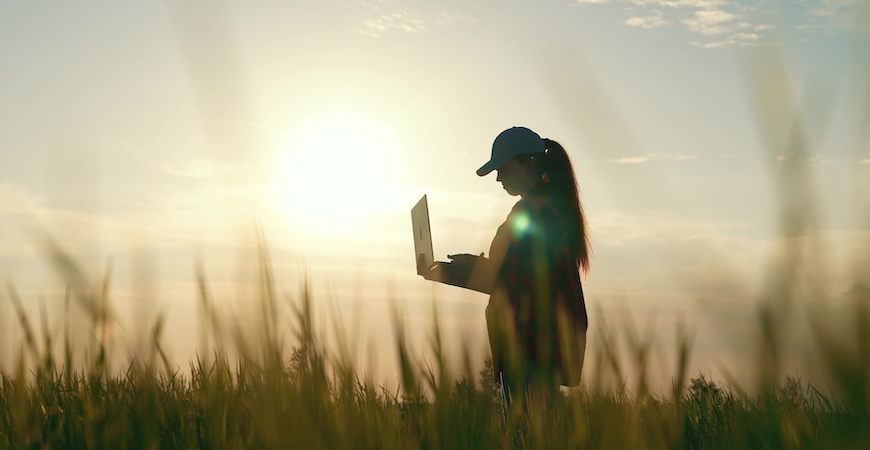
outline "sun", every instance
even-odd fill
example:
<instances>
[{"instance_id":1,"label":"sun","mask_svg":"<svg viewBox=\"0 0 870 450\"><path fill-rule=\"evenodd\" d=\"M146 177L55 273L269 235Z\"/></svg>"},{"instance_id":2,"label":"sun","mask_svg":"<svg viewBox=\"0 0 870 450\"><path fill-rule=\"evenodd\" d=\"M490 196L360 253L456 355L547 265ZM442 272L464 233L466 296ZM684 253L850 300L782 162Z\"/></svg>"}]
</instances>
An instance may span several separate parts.
<instances>
[{"instance_id":1,"label":"sun","mask_svg":"<svg viewBox=\"0 0 870 450\"><path fill-rule=\"evenodd\" d=\"M400 170L401 160L395 130L387 123L363 114L346 111L334 111L317 115L299 123L291 130L277 152L273 167L273 192L275 208L293 224L319 234L350 236L359 232L367 219L394 206L397 191L400 187Z\"/></svg>"}]
</instances>

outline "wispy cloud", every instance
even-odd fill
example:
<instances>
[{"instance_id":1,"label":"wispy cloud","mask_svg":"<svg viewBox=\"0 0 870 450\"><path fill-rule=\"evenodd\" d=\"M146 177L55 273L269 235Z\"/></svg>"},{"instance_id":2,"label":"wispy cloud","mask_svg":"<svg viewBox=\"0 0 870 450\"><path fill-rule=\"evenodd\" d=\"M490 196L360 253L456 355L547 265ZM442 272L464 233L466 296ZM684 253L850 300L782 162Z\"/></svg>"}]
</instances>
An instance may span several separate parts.
<instances>
[{"instance_id":1,"label":"wispy cloud","mask_svg":"<svg viewBox=\"0 0 870 450\"><path fill-rule=\"evenodd\" d=\"M809 163L813 165L820 165L833 163L838 160L835 158L824 157L824 156L820 154L815 155L808 158Z\"/></svg>"},{"instance_id":2,"label":"wispy cloud","mask_svg":"<svg viewBox=\"0 0 870 450\"><path fill-rule=\"evenodd\" d=\"M822 1L804 3L802 11L804 22L797 25L796 28L803 31L811 31L815 30L830 31L840 29L852 29L858 27L867 27L867 23L856 20L860 12L869 13L868 8L870 4L863 0L824 0Z\"/></svg>"},{"instance_id":3,"label":"wispy cloud","mask_svg":"<svg viewBox=\"0 0 870 450\"><path fill-rule=\"evenodd\" d=\"M626 25L634 27L638 27L648 29L660 27L670 23L664 18L664 14L657 10L652 16L636 16L628 18L625 22Z\"/></svg>"},{"instance_id":4,"label":"wispy cloud","mask_svg":"<svg viewBox=\"0 0 870 450\"><path fill-rule=\"evenodd\" d=\"M807 10L807 14L811 16L823 18L831 18L840 16L846 13L854 12L855 9L861 6L861 1L857 0L824 0L819 2L814 2L812 6Z\"/></svg>"},{"instance_id":5,"label":"wispy cloud","mask_svg":"<svg viewBox=\"0 0 870 450\"><path fill-rule=\"evenodd\" d=\"M651 156L647 155L646 156L628 157L613 159L609 161L619 164L640 164L645 163L653 159Z\"/></svg>"},{"instance_id":6,"label":"wispy cloud","mask_svg":"<svg viewBox=\"0 0 870 450\"><path fill-rule=\"evenodd\" d=\"M863 159L858 162L861 164L870 164L870 158L866 159Z\"/></svg>"},{"instance_id":7,"label":"wispy cloud","mask_svg":"<svg viewBox=\"0 0 870 450\"><path fill-rule=\"evenodd\" d=\"M398 0L375 0L373 1L364 1L360 3L367 11L366 16L360 23L361 27L359 31L363 34L377 37L392 32L419 32L427 30L433 25L443 26L472 21L464 16L455 12L446 11L428 12L412 8L405 2Z\"/></svg>"},{"instance_id":8,"label":"wispy cloud","mask_svg":"<svg viewBox=\"0 0 870 450\"><path fill-rule=\"evenodd\" d=\"M643 164L655 160L669 160L682 161L699 159L696 155L689 155L661 154L652 153L644 155L615 158L602 161L586 161L587 163L592 162L599 162L621 164Z\"/></svg>"},{"instance_id":9,"label":"wispy cloud","mask_svg":"<svg viewBox=\"0 0 870 450\"><path fill-rule=\"evenodd\" d=\"M745 41L755 41L759 40L761 36L759 34L755 33L742 33L742 32L734 35L736 38Z\"/></svg>"},{"instance_id":10,"label":"wispy cloud","mask_svg":"<svg viewBox=\"0 0 870 450\"><path fill-rule=\"evenodd\" d=\"M688 41L695 46L709 48L733 46L755 46L775 43L774 38L769 32L777 28L770 22L787 21L793 29L806 31L820 29L846 29L860 25L855 19L856 13L870 4L863 0L826 0L787 2L771 2L767 0L744 1L722 0L576 0L576 3L584 5L613 3L615 8L617 3L627 16L623 23L628 26L646 29L662 28L674 24L681 25L695 37Z\"/></svg>"},{"instance_id":11,"label":"wispy cloud","mask_svg":"<svg viewBox=\"0 0 870 450\"><path fill-rule=\"evenodd\" d=\"M436 14L435 24L444 25L452 25L465 22L474 22L474 20L460 14L452 12L443 12L443 11Z\"/></svg>"},{"instance_id":12,"label":"wispy cloud","mask_svg":"<svg viewBox=\"0 0 870 450\"><path fill-rule=\"evenodd\" d=\"M735 33L721 39L713 41L693 41L691 45L704 48L720 48L728 46L753 47L761 45L761 36L753 33Z\"/></svg>"},{"instance_id":13,"label":"wispy cloud","mask_svg":"<svg viewBox=\"0 0 870 450\"><path fill-rule=\"evenodd\" d=\"M734 28L724 25L738 18L738 15L720 10L703 10L695 12L693 17L682 20L691 31L705 35L705 36L718 35L730 32Z\"/></svg>"},{"instance_id":14,"label":"wispy cloud","mask_svg":"<svg viewBox=\"0 0 870 450\"><path fill-rule=\"evenodd\" d=\"M796 154L792 152L786 152L781 154L776 157L778 161L786 161L791 159L796 156Z\"/></svg>"},{"instance_id":15,"label":"wispy cloud","mask_svg":"<svg viewBox=\"0 0 870 450\"><path fill-rule=\"evenodd\" d=\"M722 0L630 0L631 3L640 6L645 6L652 5L673 8L699 8L703 9L720 7L729 4L729 2Z\"/></svg>"},{"instance_id":16,"label":"wispy cloud","mask_svg":"<svg viewBox=\"0 0 870 450\"><path fill-rule=\"evenodd\" d=\"M815 154L815 155L804 157L805 160L812 165L818 165L834 163L843 160L839 158L826 157L821 154ZM798 156L793 152L785 152L776 156L776 160L779 162L784 162L794 160ZM866 160L866 162L870 164L870 159Z\"/></svg>"},{"instance_id":17,"label":"wispy cloud","mask_svg":"<svg viewBox=\"0 0 870 450\"><path fill-rule=\"evenodd\" d=\"M426 25L424 21L405 12L394 12L386 14L382 14L376 17L363 20L362 23L364 34L375 36L381 35L391 31L418 32L426 29Z\"/></svg>"}]
</instances>

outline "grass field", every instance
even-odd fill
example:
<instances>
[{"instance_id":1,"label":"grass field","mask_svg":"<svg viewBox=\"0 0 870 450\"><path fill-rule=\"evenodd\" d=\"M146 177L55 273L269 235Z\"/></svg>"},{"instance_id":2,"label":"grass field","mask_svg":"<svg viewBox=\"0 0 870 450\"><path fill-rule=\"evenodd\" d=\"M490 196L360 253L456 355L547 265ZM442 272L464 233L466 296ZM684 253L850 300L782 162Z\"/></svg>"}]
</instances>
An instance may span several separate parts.
<instances>
[{"instance_id":1,"label":"grass field","mask_svg":"<svg viewBox=\"0 0 870 450\"><path fill-rule=\"evenodd\" d=\"M230 358L220 348L183 371L171 366L160 343L162 322L155 323L148 348L121 373L108 370L109 349L93 341L85 364L75 370L68 337L63 338L64 362L43 349L56 348L54 335L37 336L12 284L6 284L25 339L16 371L3 371L0 393L0 448L589 448L870 448L870 377L867 299L854 297L854 336L845 336L857 346L843 347L821 330L815 334L829 384L822 390L793 378L778 379L776 367L761 368L758 392L725 388L702 377L686 380L686 358L691 349L686 339L679 346L672 393L657 396L641 386L627 387L602 382L602 378L620 379L613 346L596 352L613 365L584 375L585 385L562 396L547 410L515 408L503 415L497 389L490 381L491 364L475 374L467 363L463 373L448 374L436 319L430 342L434 360L428 364L413 360L407 347L399 316L394 318L396 355L402 367L401 391L388 391L360 374L346 354L327 351L312 318L312 296L306 291L294 305L294 323L278 324L273 313L277 302L268 258L261 258L262 332L257 339L245 338L222 325L211 303L205 278L200 276L200 299L210 334L238 350L238 356ZM91 326L98 330L107 317L101 291L96 294L70 287L69 301L91 310ZM762 309L758 325L766 332L758 350L776 365L777 342L772 309ZM295 330L297 346L287 349L278 337L278 328ZM55 254L55 260L67 260L63 254Z\"/></svg>"}]
</instances>

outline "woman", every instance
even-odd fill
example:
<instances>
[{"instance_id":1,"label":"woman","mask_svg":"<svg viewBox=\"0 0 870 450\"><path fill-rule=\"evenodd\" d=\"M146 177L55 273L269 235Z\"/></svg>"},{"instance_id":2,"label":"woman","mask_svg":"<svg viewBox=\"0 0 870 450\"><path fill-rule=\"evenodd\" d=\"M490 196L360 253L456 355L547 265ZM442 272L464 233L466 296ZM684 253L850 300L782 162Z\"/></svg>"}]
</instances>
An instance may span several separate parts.
<instances>
[{"instance_id":1,"label":"woman","mask_svg":"<svg viewBox=\"0 0 870 450\"><path fill-rule=\"evenodd\" d=\"M427 279L464 287L490 294L486 313L496 381L517 393L530 389L549 397L560 385L575 386L580 382L588 323L579 272L588 272L590 249L586 223L571 162L564 148L555 141L544 139L528 128L514 127L499 134L492 146L491 159L476 172L480 177L497 170L497 178L509 195L521 197L497 232L490 247L489 257L467 254L449 255L451 262L440 263L423 277Z\"/></svg>"}]
</instances>

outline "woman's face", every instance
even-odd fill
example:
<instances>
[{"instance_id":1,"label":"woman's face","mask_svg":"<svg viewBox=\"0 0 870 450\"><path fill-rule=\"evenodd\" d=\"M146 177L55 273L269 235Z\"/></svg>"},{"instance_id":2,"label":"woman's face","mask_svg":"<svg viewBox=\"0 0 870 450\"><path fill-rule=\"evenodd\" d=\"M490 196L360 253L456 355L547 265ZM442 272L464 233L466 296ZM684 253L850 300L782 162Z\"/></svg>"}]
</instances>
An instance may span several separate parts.
<instances>
[{"instance_id":1,"label":"woman's face","mask_svg":"<svg viewBox=\"0 0 870 450\"><path fill-rule=\"evenodd\" d=\"M512 159L497 169L497 180L503 184L503 188L512 196L525 194L535 185L537 180L535 175L534 166L534 160L528 160L524 162Z\"/></svg>"}]
</instances>

